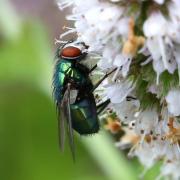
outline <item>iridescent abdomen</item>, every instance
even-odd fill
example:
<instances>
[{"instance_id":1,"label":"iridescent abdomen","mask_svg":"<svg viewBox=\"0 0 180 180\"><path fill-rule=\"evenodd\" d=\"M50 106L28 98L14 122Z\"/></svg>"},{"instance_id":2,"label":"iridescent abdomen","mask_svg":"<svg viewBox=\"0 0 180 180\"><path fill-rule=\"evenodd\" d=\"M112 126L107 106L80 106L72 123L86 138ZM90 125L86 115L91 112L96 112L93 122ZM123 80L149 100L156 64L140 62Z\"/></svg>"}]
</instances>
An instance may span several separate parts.
<instances>
[{"instance_id":1,"label":"iridescent abdomen","mask_svg":"<svg viewBox=\"0 0 180 180\"><path fill-rule=\"evenodd\" d=\"M97 133L99 130L99 124L96 109L96 105L95 103L93 94L89 94L89 96L85 98L84 98L80 101L72 105L71 106L71 112L72 116L73 128L74 129L78 132L83 135Z\"/></svg>"}]
</instances>

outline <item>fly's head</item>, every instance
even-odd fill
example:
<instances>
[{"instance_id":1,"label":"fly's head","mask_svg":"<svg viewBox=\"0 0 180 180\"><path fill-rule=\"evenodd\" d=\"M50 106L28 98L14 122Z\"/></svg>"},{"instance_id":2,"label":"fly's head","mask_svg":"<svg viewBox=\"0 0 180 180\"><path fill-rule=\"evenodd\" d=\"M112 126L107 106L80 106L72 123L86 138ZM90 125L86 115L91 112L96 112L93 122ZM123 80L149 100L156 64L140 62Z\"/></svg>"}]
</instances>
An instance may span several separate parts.
<instances>
[{"instance_id":1,"label":"fly's head","mask_svg":"<svg viewBox=\"0 0 180 180\"><path fill-rule=\"evenodd\" d=\"M69 42L65 44L60 48L59 47L58 53L58 57L62 58L63 59L75 61L79 61L86 57L88 48L89 47L84 44L86 43L74 41L69 41Z\"/></svg>"}]
</instances>

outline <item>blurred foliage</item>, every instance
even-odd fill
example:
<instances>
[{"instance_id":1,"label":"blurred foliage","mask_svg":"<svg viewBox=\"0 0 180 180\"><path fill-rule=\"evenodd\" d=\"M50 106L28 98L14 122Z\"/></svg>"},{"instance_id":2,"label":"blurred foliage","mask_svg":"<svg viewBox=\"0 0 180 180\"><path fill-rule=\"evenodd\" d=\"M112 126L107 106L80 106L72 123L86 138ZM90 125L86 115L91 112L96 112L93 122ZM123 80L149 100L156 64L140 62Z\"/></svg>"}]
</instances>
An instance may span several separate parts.
<instances>
[{"instance_id":1,"label":"blurred foliage","mask_svg":"<svg viewBox=\"0 0 180 180\"><path fill-rule=\"evenodd\" d=\"M16 37L19 32L20 28L19 29L21 21L19 17L17 16L15 11L8 0L0 0L0 37L2 32L5 37L5 38L10 39L16 38ZM12 21L13 19L13 23Z\"/></svg>"},{"instance_id":2,"label":"blurred foliage","mask_svg":"<svg viewBox=\"0 0 180 180\"><path fill-rule=\"evenodd\" d=\"M55 180L62 179L76 179L80 180L87 179L100 179L101 172L96 165L87 154L87 153L81 145L77 144L77 150L78 161L74 164L73 164L70 153L67 151L63 154L59 152L57 137L57 134L54 107L47 96L35 88L30 87L20 82L15 84L7 84L0 87L1 96L0 97L1 101L0 104L1 126L0 130L1 134L1 160L0 173L1 179L6 180L47 180L51 179Z\"/></svg>"},{"instance_id":3,"label":"blurred foliage","mask_svg":"<svg viewBox=\"0 0 180 180\"><path fill-rule=\"evenodd\" d=\"M102 131L97 135L82 138L76 137L76 152L77 160L74 165L67 145L64 154L59 151L58 143L56 114L51 95L51 79L53 68L53 59L52 50L53 42L50 43L44 27L38 22L32 22L23 22L20 26L16 26L18 34L14 34L14 31L9 30L9 37L4 31L13 27L8 25L6 28L0 28L0 33L2 36L0 46L0 136L0 179L7 180L59 180L134 180L138 179L138 175L142 171L142 167L138 164L136 160L130 161L119 151L114 146L112 141L108 135ZM157 175L158 170L157 166L146 175L144 179L151 180ZM4 17L1 10L0 15L0 22Z\"/></svg>"}]
</instances>

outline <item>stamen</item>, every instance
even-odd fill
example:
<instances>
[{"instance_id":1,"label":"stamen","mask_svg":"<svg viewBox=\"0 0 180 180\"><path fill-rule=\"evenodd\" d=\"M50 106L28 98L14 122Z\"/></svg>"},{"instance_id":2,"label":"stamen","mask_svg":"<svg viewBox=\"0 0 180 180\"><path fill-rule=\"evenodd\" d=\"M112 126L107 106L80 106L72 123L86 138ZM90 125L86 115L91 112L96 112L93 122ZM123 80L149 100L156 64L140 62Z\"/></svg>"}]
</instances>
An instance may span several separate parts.
<instances>
[{"instance_id":1,"label":"stamen","mask_svg":"<svg viewBox=\"0 0 180 180\"><path fill-rule=\"evenodd\" d=\"M71 30L67 31L64 33L60 35L60 39L64 37L65 36L69 35L69 34L77 32L75 28L73 29L69 29Z\"/></svg>"},{"instance_id":2,"label":"stamen","mask_svg":"<svg viewBox=\"0 0 180 180\"><path fill-rule=\"evenodd\" d=\"M55 40L55 45L58 44L65 44L69 41L64 41L56 39Z\"/></svg>"},{"instance_id":3,"label":"stamen","mask_svg":"<svg viewBox=\"0 0 180 180\"><path fill-rule=\"evenodd\" d=\"M156 79L156 85L159 85L159 81L160 73L158 71Z\"/></svg>"},{"instance_id":4,"label":"stamen","mask_svg":"<svg viewBox=\"0 0 180 180\"><path fill-rule=\"evenodd\" d=\"M71 30L75 29L75 28L64 26L63 25L63 29L66 29Z\"/></svg>"},{"instance_id":5,"label":"stamen","mask_svg":"<svg viewBox=\"0 0 180 180\"><path fill-rule=\"evenodd\" d=\"M74 3L72 0L68 0L66 1L65 1L57 3L60 10L64 10L66 8L70 6Z\"/></svg>"},{"instance_id":6,"label":"stamen","mask_svg":"<svg viewBox=\"0 0 180 180\"><path fill-rule=\"evenodd\" d=\"M141 63L141 66L145 66L146 65L150 62L152 61L152 56L151 56L147 58L148 59L144 61L146 62Z\"/></svg>"}]
</instances>

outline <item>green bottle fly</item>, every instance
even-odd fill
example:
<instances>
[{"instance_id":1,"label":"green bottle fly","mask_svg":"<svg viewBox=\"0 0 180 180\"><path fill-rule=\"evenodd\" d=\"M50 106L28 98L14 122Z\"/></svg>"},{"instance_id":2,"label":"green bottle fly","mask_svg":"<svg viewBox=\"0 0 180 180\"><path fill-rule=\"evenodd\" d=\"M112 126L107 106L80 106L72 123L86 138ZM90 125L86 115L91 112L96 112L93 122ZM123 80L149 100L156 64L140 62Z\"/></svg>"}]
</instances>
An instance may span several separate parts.
<instances>
[{"instance_id":1,"label":"green bottle fly","mask_svg":"<svg viewBox=\"0 0 180 180\"><path fill-rule=\"evenodd\" d=\"M59 113L58 121L60 145L62 149L64 149L65 133L66 126L70 143L71 150L74 158L74 150L73 129L81 135L87 135L96 133L99 131L99 127L98 114L110 103L109 99L96 107L95 99L93 93L93 92L98 86L110 73L105 75L94 87L88 75L98 66L96 65L91 69L90 69L80 63L86 58L87 52L87 47L84 43L74 42L68 42L68 43L59 48L58 48L56 56L57 58L53 79L54 94L54 98L56 102L57 110Z\"/></svg>"}]
</instances>

